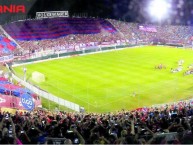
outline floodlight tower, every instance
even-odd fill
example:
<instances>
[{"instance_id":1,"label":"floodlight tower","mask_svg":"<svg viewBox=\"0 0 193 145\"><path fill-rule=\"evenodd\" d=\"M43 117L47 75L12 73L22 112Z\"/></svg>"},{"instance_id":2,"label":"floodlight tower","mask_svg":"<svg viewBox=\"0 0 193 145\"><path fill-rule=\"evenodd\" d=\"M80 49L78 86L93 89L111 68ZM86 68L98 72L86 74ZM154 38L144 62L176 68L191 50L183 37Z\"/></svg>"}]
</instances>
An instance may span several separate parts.
<instances>
[{"instance_id":1,"label":"floodlight tower","mask_svg":"<svg viewBox=\"0 0 193 145\"><path fill-rule=\"evenodd\" d=\"M171 3L170 5L169 0L151 0L148 7L148 11L150 16L161 24L161 21L169 16L169 11L171 7Z\"/></svg>"}]
</instances>

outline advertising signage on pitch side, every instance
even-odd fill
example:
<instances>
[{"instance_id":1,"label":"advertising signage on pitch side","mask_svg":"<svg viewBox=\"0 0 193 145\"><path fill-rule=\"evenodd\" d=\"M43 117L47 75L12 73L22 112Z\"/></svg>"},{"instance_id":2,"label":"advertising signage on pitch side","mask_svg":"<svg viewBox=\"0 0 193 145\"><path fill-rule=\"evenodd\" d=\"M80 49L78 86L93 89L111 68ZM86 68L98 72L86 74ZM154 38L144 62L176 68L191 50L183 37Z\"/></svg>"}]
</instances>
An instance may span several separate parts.
<instances>
[{"instance_id":1,"label":"advertising signage on pitch side","mask_svg":"<svg viewBox=\"0 0 193 145\"><path fill-rule=\"evenodd\" d=\"M68 11L49 11L45 12L36 12L36 19L48 18L63 17L69 17L69 15Z\"/></svg>"},{"instance_id":2,"label":"advertising signage on pitch side","mask_svg":"<svg viewBox=\"0 0 193 145\"><path fill-rule=\"evenodd\" d=\"M29 94L26 93L22 95L21 98L21 103L24 108L29 111L32 111L34 109L35 105L33 99Z\"/></svg>"}]
</instances>

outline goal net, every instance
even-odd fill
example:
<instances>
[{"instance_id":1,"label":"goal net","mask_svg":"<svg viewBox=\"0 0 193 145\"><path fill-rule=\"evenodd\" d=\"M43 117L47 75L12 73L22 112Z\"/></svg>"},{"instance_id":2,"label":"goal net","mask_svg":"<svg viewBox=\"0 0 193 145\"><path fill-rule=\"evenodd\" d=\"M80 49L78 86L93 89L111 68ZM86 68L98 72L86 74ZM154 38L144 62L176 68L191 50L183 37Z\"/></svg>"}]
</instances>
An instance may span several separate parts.
<instances>
[{"instance_id":1,"label":"goal net","mask_svg":"<svg viewBox=\"0 0 193 145\"><path fill-rule=\"evenodd\" d=\"M45 75L39 72L36 71L32 73L32 80L38 83L44 82L45 80Z\"/></svg>"}]
</instances>

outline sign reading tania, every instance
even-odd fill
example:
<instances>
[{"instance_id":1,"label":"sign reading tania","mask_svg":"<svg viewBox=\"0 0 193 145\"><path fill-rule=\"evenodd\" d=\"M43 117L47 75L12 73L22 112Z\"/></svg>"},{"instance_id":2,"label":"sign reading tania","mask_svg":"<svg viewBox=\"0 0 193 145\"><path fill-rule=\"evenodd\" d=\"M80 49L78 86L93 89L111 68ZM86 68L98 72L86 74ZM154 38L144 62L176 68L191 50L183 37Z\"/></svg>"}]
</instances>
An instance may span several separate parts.
<instances>
[{"instance_id":1,"label":"sign reading tania","mask_svg":"<svg viewBox=\"0 0 193 145\"><path fill-rule=\"evenodd\" d=\"M29 111L33 110L35 105L34 106L34 102L32 98L29 94L23 94L21 97L21 101L22 105L25 109Z\"/></svg>"},{"instance_id":2,"label":"sign reading tania","mask_svg":"<svg viewBox=\"0 0 193 145\"><path fill-rule=\"evenodd\" d=\"M25 5L16 5L10 4L12 5L0 5L0 14L7 13L25 13L26 12L26 8Z\"/></svg>"}]
</instances>

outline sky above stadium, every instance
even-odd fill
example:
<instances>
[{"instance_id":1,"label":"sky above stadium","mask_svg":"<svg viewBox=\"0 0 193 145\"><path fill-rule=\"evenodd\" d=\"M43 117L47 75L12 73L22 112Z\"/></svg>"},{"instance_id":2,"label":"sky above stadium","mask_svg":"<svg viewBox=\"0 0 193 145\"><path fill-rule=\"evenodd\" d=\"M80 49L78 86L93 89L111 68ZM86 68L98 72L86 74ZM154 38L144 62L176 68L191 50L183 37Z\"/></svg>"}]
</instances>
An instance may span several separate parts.
<instances>
[{"instance_id":1,"label":"sky above stadium","mask_svg":"<svg viewBox=\"0 0 193 145\"><path fill-rule=\"evenodd\" d=\"M162 18L158 20L155 16L155 11L157 12L165 10L165 6L159 3L158 5L154 4L151 5L150 3L155 0L0 0L0 5L7 4L24 4L26 7L26 14L1 14L0 19L1 23L5 21L13 21L17 19L23 19L24 17L29 18L34 18L36 12L47 11L57 11L68 10L70 15L70 16L74 16L85 17L83 16L92 17L109 18L113 19L117 19L125 21L143 23L160 23L174 24L193 25L193 0L156 0L157 1L166 1L170 5L167 9L167 11ZM150 10L152 8L155 7L151 15Z\"/></svg>"}]
</instances>

